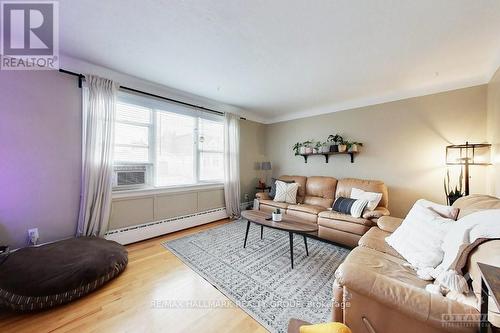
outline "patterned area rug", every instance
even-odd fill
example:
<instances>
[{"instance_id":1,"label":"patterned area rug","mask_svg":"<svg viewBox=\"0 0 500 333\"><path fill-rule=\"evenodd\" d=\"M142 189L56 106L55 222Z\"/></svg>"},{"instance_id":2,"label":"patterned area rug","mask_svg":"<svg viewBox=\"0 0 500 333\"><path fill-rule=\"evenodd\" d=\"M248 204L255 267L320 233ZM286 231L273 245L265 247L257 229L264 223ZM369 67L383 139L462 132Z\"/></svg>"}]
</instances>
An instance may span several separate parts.
<instances>
[{"instance_id":1,"label":"patterned area rug","mask_svg":"<svg viewBox=\"0 0 500 333\"><path fill-rule=\"evenodd\" d=\"M349 253L348 249L308 238L309 255L307 258L302 235L294 235L294 269L290 268L289 233L264 227L264 238L260 240L260 226L251 224L246 248L243 248L246 221L238 221L192 235L164 243L164 245L185 263L271 332L286 332L288 321L292 317L315 323L330 321L332 306L332 288L335 270Z\"/></svg>"}]
</instances>

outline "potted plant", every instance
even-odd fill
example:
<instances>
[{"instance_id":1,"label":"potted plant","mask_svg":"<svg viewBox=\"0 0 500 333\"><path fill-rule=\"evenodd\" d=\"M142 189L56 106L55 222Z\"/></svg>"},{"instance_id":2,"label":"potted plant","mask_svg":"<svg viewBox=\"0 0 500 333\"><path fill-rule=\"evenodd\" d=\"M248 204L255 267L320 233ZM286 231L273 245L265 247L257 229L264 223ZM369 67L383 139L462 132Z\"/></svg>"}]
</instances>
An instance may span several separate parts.
<instances>
[{"instance_id":1,"label":"potted plant","mask_svg":"<svg viewBox=\"0 0 500 333\"><path fill-rule=\"evenodd\" d=\"M358 152L358 148L363 146L363 143L352 141L354 142L347 142L347 146L348 152Z\"/></svg>"},{"instance_id":2,"label":"potted plant","mask_svg":"<svg viewBox=\"0 0 500 333\"><path fill-rule=\"evenodd\" d=\"M334 134L336 135L329 135L328 139L326 140L331 143L333 144L330 147L330 152L338 152L338 146L345 140L338 134Z\"/></svg>"},{"instance_id":3,"label":"potted plant","mask_svg":"<svg viewBox=\"0 0 500 333\"><path fill-rule=\"evenodd\" d=\"M462 191L463 174L463 170L461 168L458 185L453 189L450 185L450 176L449 171L448 169L444 180L444 187L445 193L447 197L448 205L452 205L455 201L465 195Z\"/></svg>"},{"instance_id":4,"label":"potted plant","mask_svg":"<svg viewBox=\"0 0 500 333\"><path fill-rule=\"evenodd\" d=\"M318 141L318 143L317 141L314 147L313 150L314 153L320 153L322 149L323 143Z\"/></svg>"},{"instance_id":5,"label":"potted plant","mask_svg":"<svg viewBox=\"0 0 500 333\"><path fill-rule=\"evenodd\" d=\"M304 148L304 152L305 154L309 154L313 153L313 149L312 144L314 143L310 140L303 142L303 145L305 149Z\"/></svg>"},{"instance_id":6,"label":"potted plant","mask_svg":"<svg viewBox=\"0 0 500 333\"><path fill-rule=\"evenodd\" d=\"M281 209L277 208L272 214L272 219L274 222L278 222L282 221L282 216Z\"/></svg>"},{"instance_id":7,"label":"potted plant","mask_svg":"<svg viewBox=\"0 0 500 333\"><path fill-rule=\"evenodd\" d=\"M303 148L303 144L299 142L297 142L292 148L295 154L295 155L299 155L304 152L301 152L301 148Z\"/></svg>"},{"instance_id":8,"label":"potted plant","mask_svg":"<svg viewBox=\"0 0 500 333\"><path fill-rule=\"evenodd\" d=\"M321 145L320 152L323 153L328 153L330 150L330 146L328 142L326 141L324 142L322 142Z\"/></svg>"},{"instance_id":9,"label":"potted plant","mask_svg":"<svg viewBox=\"0 0 500 333\"><path fill-rule=\"evenodd\" d=\"M343 153L347 151L347 141L343 141L343 139L338 145L338 152Z\"/></svg>"}]
</instances>

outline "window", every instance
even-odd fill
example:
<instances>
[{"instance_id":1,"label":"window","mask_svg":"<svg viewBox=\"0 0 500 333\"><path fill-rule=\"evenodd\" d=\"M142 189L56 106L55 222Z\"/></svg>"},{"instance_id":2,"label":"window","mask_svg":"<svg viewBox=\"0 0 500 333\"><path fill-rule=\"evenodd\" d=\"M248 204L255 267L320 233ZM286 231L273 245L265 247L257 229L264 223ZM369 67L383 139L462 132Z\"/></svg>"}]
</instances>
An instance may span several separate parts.
<instances>
[{"instance_id":1,"label":"window","mask_svg":"<svg viewBox=\"0 0 500 333\"><path fill-rule=\"evenodd\" d=\"M201 112L197 110L158 100L130 94L120 93L118 98L115 131L114 163L115 167L115 179L117 172L138 172L137 167L144 172L147 185L157 187L195 184L207 182L222 182L224 174L223 165L224 152L223 124L221 116ZM141 182L138 186L144 186ZM127 188L132 187L128 184Z\"/></svg>"}]
</instances>

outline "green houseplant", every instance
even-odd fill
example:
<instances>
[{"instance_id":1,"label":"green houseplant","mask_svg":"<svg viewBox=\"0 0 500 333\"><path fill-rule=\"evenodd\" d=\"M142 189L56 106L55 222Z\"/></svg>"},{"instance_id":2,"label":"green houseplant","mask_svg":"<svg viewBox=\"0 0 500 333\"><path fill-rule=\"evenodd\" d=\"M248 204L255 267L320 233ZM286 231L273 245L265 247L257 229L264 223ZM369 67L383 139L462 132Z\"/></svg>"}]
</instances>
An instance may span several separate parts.
<instances>
[{"instance_id":1,"label":"green houseplant","mask_svg":"<svg viewBox=\"0 0 500 333\"><path fill-rule=\"evenodd\" d=\"M332 144L330 147L330 152L338 152L339 150L338 148L341 143L344 142L344 141L343 137L338 134L334 134L336 135L329 135L327 141L331 143Z\"/></svg>"},{"instance_id":2,"label":"green houseplant","mask_svg":"<svg viewBox=\"0 0 500 333\"><path fill-rule=\"evenodd\" d=\"M303 143L297 142L292 148L293 152L294 150L295 155L299 155L304 152L301 152L301 148L303 148Z\"/></svg>"},{"instance_id":3,"label":"green houseplant","mask_svg":"<svg viewBox=\"0 0 500 333\"><path fill-rule=\"evenodd\" d=\"M358 148L363 146L363 143L354 141L350 142L347 142L347 146L348 152L358 152Z\"/></svg>"},{"instance_id":4,"label":"green houseplant","mask_svg":"<svg viewBox=\"0 0 500 333\"><path fill-rule=\"evenodd\" d=\"M310 140L306 140L308 141L303 142L304 149L304 153L307 154L309 154L313 153L313 149L312 144L314 143Z\"/></svg>"}]
</instances>

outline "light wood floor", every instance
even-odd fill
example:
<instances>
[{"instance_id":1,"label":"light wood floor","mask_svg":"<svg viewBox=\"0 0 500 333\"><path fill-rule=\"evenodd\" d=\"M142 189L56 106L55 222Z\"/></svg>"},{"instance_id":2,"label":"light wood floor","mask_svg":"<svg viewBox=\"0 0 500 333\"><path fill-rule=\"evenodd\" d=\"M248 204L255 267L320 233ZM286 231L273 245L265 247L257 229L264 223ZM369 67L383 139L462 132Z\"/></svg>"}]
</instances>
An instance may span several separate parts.
<instances>
[{"instance_id":1,"label":"light wood floor","mask_svg":"<svg viewBox=\"0 0 500 333\"><path fill-rule=\"evenodd\" d=\"M9 312L0 312L0 332L34 332L38 333L49 332L201 332L236 332L241 333L252 332L267 332L262 326L238 307L216 308L158 308L153 306L155 301L182 300L202 301L229 302L227 298L210 284L198 275L162 246L162 242L228 223L227 219L220 221L133 244L127 246L129 253L129 264L125 271L117 278L95 292L77 301L48 311L31 314L17 314Z\"/></svg>"}]
</instances>

